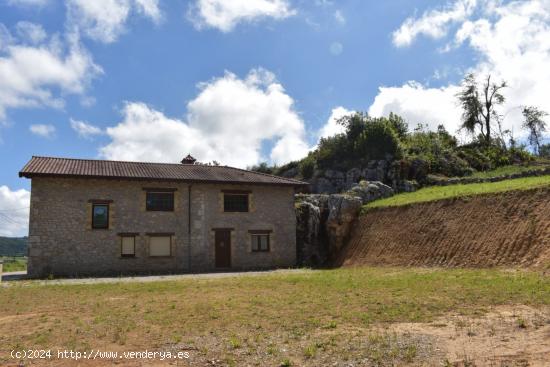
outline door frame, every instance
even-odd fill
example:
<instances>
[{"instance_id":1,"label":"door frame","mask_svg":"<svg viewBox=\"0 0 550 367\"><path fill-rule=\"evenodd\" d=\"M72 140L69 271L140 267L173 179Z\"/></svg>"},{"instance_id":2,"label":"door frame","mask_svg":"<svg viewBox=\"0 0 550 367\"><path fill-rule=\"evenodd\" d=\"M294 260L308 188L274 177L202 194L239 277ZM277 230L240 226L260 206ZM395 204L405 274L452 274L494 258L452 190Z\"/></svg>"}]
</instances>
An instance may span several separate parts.
<instances>
[{"instance_id":1,"label":"door frame","mask_svg":"<svg viewBox=\"0 0 550 367\"><path fill-rule=\"evenodd\" d=\"M230 269L232 266L232 246L231 235L234 228L214 228L214 265L215 269ZM228 242L227 259L226 259L228 266L218 266L218 240L223 234Z\"/></svg>"}]
</instances>

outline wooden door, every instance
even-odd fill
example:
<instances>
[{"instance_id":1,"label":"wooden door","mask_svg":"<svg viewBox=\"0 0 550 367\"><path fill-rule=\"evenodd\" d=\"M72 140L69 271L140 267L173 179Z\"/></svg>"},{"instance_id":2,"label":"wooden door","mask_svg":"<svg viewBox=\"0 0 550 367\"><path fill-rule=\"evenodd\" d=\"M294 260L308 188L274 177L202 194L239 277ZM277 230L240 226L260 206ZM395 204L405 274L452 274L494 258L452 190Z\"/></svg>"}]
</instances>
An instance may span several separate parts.
<instances>
[{"instance_id":1,"label":"wooden door","mask_svg":"<svg viewBox=\"0 0 550 367\"><path fill-rule=\"evenodd\" d=\"M231 234L230 230L215 230L215 264L216 268L231 268Z\"/></svg>"}]
</instances>

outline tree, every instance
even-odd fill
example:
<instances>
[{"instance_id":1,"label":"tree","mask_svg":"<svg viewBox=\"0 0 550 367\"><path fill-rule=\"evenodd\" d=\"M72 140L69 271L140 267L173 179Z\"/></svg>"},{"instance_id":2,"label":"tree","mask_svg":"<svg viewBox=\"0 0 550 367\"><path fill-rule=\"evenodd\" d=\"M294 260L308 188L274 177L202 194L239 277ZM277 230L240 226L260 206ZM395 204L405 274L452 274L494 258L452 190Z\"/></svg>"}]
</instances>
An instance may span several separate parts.
<instances>
[{"instance_id":1,"label":"tree","mask_svg":"<svg viewBox=\"0 0 550 367\"><path fill-rule=\"evenodd\" d=\"M406 121L400 116L391 112L389 113L388 120L389 122L396 132L398 136L402 141L406 138L408 131L408 125Z\"/></svg>"},{"instance_id":2,"label":"tree","mask_svg":"<svg viewBox=\"0 0 550 367\"><path fill-rule=\"evenodd\" d=\"M376 160L387 159L388 155L394 158L399 155L400 142L396 132L390 122L384 118L374 118L366 117L364 124L364 128L362 132L354 143L354 151L356 156L366 161L371 160Z\"/></svg>"},{"instance_id":3,"label":"tree","mask_svg":"<svg viewBox=\"0 0 550 367\"><path fill-rule=\"evenodd\" d=\"M549 114L536 107L532 106L525 106L522 111L524 117L524 121L522 127L529 131L529 141L530 145L534 148L536 154L540 154L541 144L543 136L543 132L546 131L546 124L544 118Z\"/></svg>"},{"instance_id":4,"label":"tree","mask_svg":"<svg viewBox=\"0 0 550 367\"><path fill-rule=\"evenodd\" d=\"M491 143L491 126L494 121L498 121L500 117L496 110L496 106L501 105L505 102L505 98L501 92L507 86L506 82L496 83L491 83L491 75L488 75L480 89L475 74L468 74L463 81L463 89L456 95L459 101L463 111L462 118L462 127L471 133L475 133L476 129L479 128L482 137L488 145Z\"/></svg>"}]
</instances>

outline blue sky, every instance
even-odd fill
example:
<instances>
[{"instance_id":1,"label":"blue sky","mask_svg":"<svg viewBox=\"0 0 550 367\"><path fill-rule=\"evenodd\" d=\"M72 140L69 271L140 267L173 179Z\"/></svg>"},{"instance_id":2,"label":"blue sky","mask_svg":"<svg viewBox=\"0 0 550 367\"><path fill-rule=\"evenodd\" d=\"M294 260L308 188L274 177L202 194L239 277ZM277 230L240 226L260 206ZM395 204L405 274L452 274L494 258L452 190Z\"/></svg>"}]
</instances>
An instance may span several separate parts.
<instances>
[{"instance_id":1,"label":"blue sky","mask_svg":"<svg viewBox=\"0 0 550 367\"><path fill-rule=\"evenodd\" d=\"M541 97L550 83L549 61L550 46L539 40L549 35L550 4L548 0L519 1L475 0L438 1L416 0L367 1L357 0L194 0L190 1L132 0L72 1L40 0L0 0L0 210L24 208L28 200L29 181L17 177L17 173L32 155L176 162L189 152L203 161L217 160L223 164L245 167L263 160L280 164L301 157L314 147L320 136L338 132L334 118L358 109L379 116L393 111L404 115L412 126L422 122L434 127L441 123L454 132L460 115L453 97L465 72L491 73L511 83L508 126L520 134L514 108L523 103L544 106L550 102ZM27 228L23 225L2 231L6 234L23 233Z\"/></svg>"}]
</instances>

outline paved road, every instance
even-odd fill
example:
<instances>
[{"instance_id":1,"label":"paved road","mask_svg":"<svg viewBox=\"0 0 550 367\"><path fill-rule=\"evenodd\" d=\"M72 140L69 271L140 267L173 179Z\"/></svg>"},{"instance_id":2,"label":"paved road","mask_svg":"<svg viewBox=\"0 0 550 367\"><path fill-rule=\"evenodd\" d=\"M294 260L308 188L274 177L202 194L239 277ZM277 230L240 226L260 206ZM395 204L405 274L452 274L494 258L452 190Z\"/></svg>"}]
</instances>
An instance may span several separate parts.
<instances>
[{"instance_id":1,"label":"paved road","mask_svg":"<svg viewBox=\"0 0 550 367\"><path fill-rule=\"evenodd\" d=\"M3 273L1 285L6 286L13 284L18 284L22 281L28 283L44 285L69 284L89 284L110 283L145 282L166 281L188 279L210 279L247 276L258 276L274 274L293 274L304 273L308 271L307 269L278 269L280 270L237 272L211 273L191 274L167 275L144 276L126 277L85 278L75 278L44 280L29 280L25 281L26 272L17 272Z\"/></svg>"}]
</instances>

